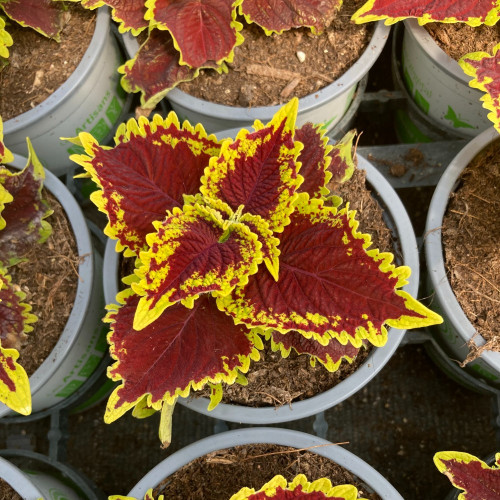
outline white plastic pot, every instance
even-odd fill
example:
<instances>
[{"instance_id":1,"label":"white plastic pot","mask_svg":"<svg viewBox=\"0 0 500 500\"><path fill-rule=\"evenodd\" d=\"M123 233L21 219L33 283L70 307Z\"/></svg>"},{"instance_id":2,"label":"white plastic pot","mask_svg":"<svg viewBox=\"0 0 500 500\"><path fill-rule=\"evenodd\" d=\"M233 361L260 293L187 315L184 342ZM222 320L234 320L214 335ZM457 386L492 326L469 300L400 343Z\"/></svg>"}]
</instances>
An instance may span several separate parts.
<instances>
[{"instance_id":1,"label":"white plastic pot","mask_svg":"<svg viewBox=\"0 0 500 500\"><path fill-rule=\"evenodd\" d=\"M12 151L20 155L27 155L26 137L30 138L40 160L57 176L64 174L73 167L68 155L74 152L75 146L66 141L61 141L59 137L72 137L83 131L90 132L97 140L102 140L112 132L120 119L126 98L123 90L120 85L117 69L123 61L117 41L110 28L110 19L109 8L100 8L97 12L97 17L95 31L90 44L78 66L64 84L45 100L34 108L6 121L4 125L4 143Z\"/></svg>"},{"instance_id":2,"label":"white plastic pot","mask_svg":"<svg viewBox=\"0 0 500 500\"><path fill-rule=\"evenodd\" d=\"M371 41L359 59L339 78L322 89L299 100L299 108L297 120L297 127L307 122L326 124L327 131L331 131L339 122L348 110L355 94L358 84L368 72L378 58L384 47L390 32L390 27L380 22L376 25ZM202 123L207 133L213 133L233 128L239 128L251 126L257 118L266 124L280 108L280 105L247 108L230 106L213 103L191 96L175 87L168 93L167 98L173 109L182 121L187 119L191 124ZM132 36L124 36L125 44L129 57L133 57L138 49L138 44Z\"/></svg>"},{"instance_id":3,"label":"white plastic pot","mask_svg":"<svg viewBox=\"0 0 500 500\"><path fill-rule=\"evenodd\" d=\"M277 408L273 407L256 408L220 403L213 410L208 411L209 400L205 398L179 398L180 403L198 412L221 420L251 424L268 424L295 420L314 415L338 404L365 386L385 366L396 350L403 338L405 331L391 328L388 334L388 341L385 346L373 349L365 361L354 373L331 389L308 399ZM366 160L358 155L358 168L366 170L366 177L374 192L385 206L389 227L392 225L396 238L401 246L403 264L413 269L409 284L403 288L413 296L417 295L419 279L419 259L417 243L410 219L398 195L379 171ZM115 241L109 240L106 246L103 267L105 302L114 304L119 282L119 255L115 250Z\"/></svg>"},{"instance_id":4,"label":"white plastic pot","mask_svg":"<svg viewBox=\"0 0 500 500\"><path fill-rule=\"evenodd\" d=\"M104 314L104 304L102 288L102 265L100 256L94 251L90 234L81 209L65 185L47 170L44 186L63 206L76 239L80 261L78 269L79 281L74 306L59 340L50 354L35 372L29 378L32 397L33 413L49 408L61 402L76 391L92 374L99 365L107 350L106 329L101 320ZM26 165L26 159L14 154L14 160L10 166L20 169ZM0 404L0 417L17 415L5 405Z\"/></svg>"},{"instance_id":5,"label":"white plastic pot","mask_svg":"<svg viewBox=\"0 0 500 500\"><path fill-rule=\"evenodd\" d=\"M301 449L320 445L331 444L330 442L303 432L287 429L258 427L230 431L214 435L196 442L176 452L161 462L140 480L128 494L131 497L142 500L148 489L156 487L166 478L185 465L197 458L211 452L240 445L264 443L291 447ZM313 448L308 451L328 458L348 470L364 483L369 491L377 493L383 500L402 500L401 496L385 478L369 465L355 455L338 445Z\"/></svg>"},{"instance_id":6,"label":"white plastic pot","mask_svg":"<svg viewBox=\"0 0 500 500\"><path fill-rule=\"evenodd\" d=\"M426 224L425 251L428 273L428 286L430 293L434 293L433 309L445 319L443 324L432 327L433 336L449 358L460 362L464 361L470 351L466 344L472 340L478 347L485 344L485 340L477 334L475 329L463 311L452 289L448 279L444 263L441 228L450 195L455 188L457 182L466 167L480 151L499 137L498 133L492 126L467 144L451 162L443 174L435 190L430 205ZM491 351L484 351L479 358L468 363L463 369L476 379L496 388L500 388L500 353Z\"/></svg>"},{"instance_id":7,"label":"white plastic pot","mask_svg":"<svg viewBox=\"0 0 500 500\"><path fill-rule=\"evenodd\" d=\"M64 465L49 459L37 453L14 450L5 450L0 452L0 478L5 481L25 500L65 500L87 500L91 498L104 498L98 493L94 492L90 485L72 469Z\"/></svg>"},{"instance_id":8,"label":"white plastic pot","mask_svg":"<svg viewBox=\"0 0 500 500\"><path fill-rule=\"evenodd\" d=\"M406 19L404 23L404 31L401 60L404 82L414 102L430 120L431 124L451 134L463 139L471 139L492 125L487 117L488 111L482 107L481 97L483 93L476 89L471 88L468 83L471 78L464 73L457 62L443 51L425 29L419 25L416 19Z\"/></svg>"}]
</instances>

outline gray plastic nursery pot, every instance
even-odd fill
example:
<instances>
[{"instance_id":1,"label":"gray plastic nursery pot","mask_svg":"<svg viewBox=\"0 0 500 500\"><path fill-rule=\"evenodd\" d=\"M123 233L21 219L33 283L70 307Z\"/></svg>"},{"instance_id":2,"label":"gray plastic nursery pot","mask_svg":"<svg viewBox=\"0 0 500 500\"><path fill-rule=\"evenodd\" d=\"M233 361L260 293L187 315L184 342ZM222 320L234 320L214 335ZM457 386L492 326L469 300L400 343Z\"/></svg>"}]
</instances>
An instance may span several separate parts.
<instances>
[{"instance_id":1,"label":"gray plastic nursery pot","mask_svg":"<svg viewBox=\"0 0 500 500\"><path fill-rule=\"evenodd\" d=\"M71 468L37 453L14 450L2 450L0 454L0 478L6 482L25 500L47 500L51 499L58 500L85 500L103 498L88 481Z\"/></svg>"},{"instance_id":2,"label":"gray plastic nursery pot","mask_svg":"<svg viewBox=\"0 0 500 500\"><path fill-rule=\"evenodd\" d=\"M45 100L34 108L4 122L4 143L12 152L22 155L27 155L26 137L30 137L37 155L51 172L59 176L64 174L73 167L68 157L73 152L75 147L66 141L61 141L60 137L72 137L83 131L90 132L98 141L106 138L114 129L121 117L123 108L126 101L125 93L120 85L117 69L123 60L116 38L110 28L110 14L108 8L100 8L97 12L97 17L95 31L88 48L78 66L64 84Z\"/></svg>"},{"instance_id":3,"label":"gray plastic nursery pot","mask_svg":"<svg viewBox=\"0 0 500 500\"><path fill-rule=\"evenodd\" d=\"M352 374L333 388L308 399L277 408L273 407L256 408L220 403L213 410L208 411L209 400L205 398L179 398L180 403L198 412L221 420L249 424L267 424L291 421L314 415L338 404L358 391L377 375L393 355L403 338L405 331L391 328L388 334L388 341L384 347L374 348L363 364ZM419 259L417 243L410 219L398 195L379 171L369 162L358 155L358 168L366 170L366 178L377 197L381 200L387 214L389 227L392 226L395 236L401 247L402 263L413 269L409 283L404 289L413 296L417 295L419 280ZM109 240L106 246L103 268L105 303L114 303L119 281L119 255L115 250L115 241Z\"/></svg>"},{"instance_id":4,"label":"gray plastic nursery pot","mask_svg":"<svg viewBox=\"0 0 500 500\"><path fill-rule=\"evenodd\" d=\"M423 27L419 25L417 19L406 19L404 23L404 30L401 59L404 81L413 101L426 116L432 125L442 129L447 133L463 139L471 139L492 125L487 117L488 111L482 107L480 99L483 95L479 90L471 88L468 83L471 78L464 73L457 62L445 53Z\"/></svg>"},{"instance_id":5,"label":"gray plastic nursery pot","mask_svg":"<svg viewBox=\"0 0 500 500\"><path fill-rule=\"evenodd\" d=\"M196 442L176 452L161 462L140 480L127 495L142 500L148 489L156 487L165 479L183 466L195 459L211 452L240 445L264 443L291 447L301 449L321 445L308 451L330 459L339 465L347 469L365 484L367 490L376 493L384 500L402 500L401 496L387 480L378 472L365 462L350 452L337 445L327 446L320 446L331 444L329 441L298 431L286 429L265 428L251 428L234 430L214 435Z\"/></svg>"},{"instance_id":6,"label":"gray plastic nursery pot","mask_svg":"<svg viewBox=\"0 0 500 500\"><path fill-rule=\"evenodd\" d=\"M76 239L80 261L78 268L78 287L73 308L61 336L49 356L29 378L32 397L33 414L63 402L83 385L99 366L107 351L106 336L106 329L101 321L104 310L104 304L102 286L102 259L93 248L91 236L81 209L65 185L49 171L45 171L44 187L61 203L69 220ZM21 170L26 165L27 159L14 154L14 161L8 165ZM5 405L0 403L0 417L17 415Z\"/></svg>"},{"instance_id":7,"label":"gray plastic nursery pot","mask_svg":"<svg viewBox=\"0 0 500 500\"><path fill-rule=\"evenodd\" d=\"M361 56L341 77L317 92L299 99L299 107L297 121L299 127L307 122L318 123L324 123L328 131L332 131L349 109L359 83L368 72L379 56L387 41L391 28L380 22L376 25L371 41ZM280 109L280 105L247 108L223 105L214 103L194 97L179 89L175 88L168 92L167 99L181 120L188 120L191 124L202 123L207 133L213 133L229 129L246 127L251 126L257 118L265 123L271 120L275 113ZM126 49L130 57L134 56L139 47L136 40L130 36L124 37Z\"/></svg>"},{"instance_id":8,"label":"gray plastic nursery pot","mask_svg":"<svg viewBox=\"0 0 500 500\"><path fill-rule=\"evenodd\" d=\"M463 362L469 353L468 342L473 341L478 347L485 344L485 340L478 334L461 307L452 289L447 276L444 261L441 229L449 198L455 188L463 170L478 153L488 145L499 137L498 132L492 127L469 142L457 155L451 162L443 174L434 192L430 205L426 222L425 253L428 272L428 286L430 293L434 293L433 309L445 319L443 324L432 327L433 336L446 354L452 360ZM482 384L496 388L500 388L500 353L491 351L484 351L479 358L468 363L463 370L473 377L467 377L467 380L476 380ZM462 382L461 377L457 377L457 382Z\"/></svg>"}]
</instances>

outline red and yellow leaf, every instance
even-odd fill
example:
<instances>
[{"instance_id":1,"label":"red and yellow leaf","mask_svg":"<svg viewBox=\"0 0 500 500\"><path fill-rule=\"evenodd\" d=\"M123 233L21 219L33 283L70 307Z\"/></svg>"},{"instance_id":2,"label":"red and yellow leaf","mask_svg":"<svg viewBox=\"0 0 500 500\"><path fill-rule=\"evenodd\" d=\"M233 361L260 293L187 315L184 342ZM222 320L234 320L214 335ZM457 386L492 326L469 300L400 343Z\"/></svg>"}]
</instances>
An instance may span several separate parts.
<instances>
[{"instance_id":1,"label":"red and yellow leaf","mask_svg":"<svg viewBox=\"0 0 500 500\"><path fill-rule=\"evenodd\" d=\"M207 198L222 200L230 206L233 211L258 215L268 222L272 232L281 232L289 220L289 216L292 211L297 189L303 181L302 176L298 175L299 166L297 159L302 145L293 140L295 122L298 106L298 100L294 99L279 110L267 126L259 122L254 123L255 132L251 133L244 129L240 131L233 142L229 139L223 142L219 158L212 158L203 178L200 190Z\"/></svg>"},{"instance_id":2,"label":"red and yellow leaf","mask_svg":"<svg viewBox=\"0 0 500 500\"><path fill-rule=\"evenodd\" d=\"M367 500L358 497L358 491L356 487L349 484L333 486L331 482L328 478L321 478L309 483L305 475L299 474L290 483L281 475L275 476L260 489L257 491L253 488L244 487L237 493L230 498L230 500L264 500L268 499L281 500L301 499L320 500L324 499L347 500Z\"/></svg>"},{"instance_id":3,"label":"red and yellow leaf","mask_svg":"<svg viewBox=\"0 0 500 500\"><path fill-rule=\"evenodd\" d=\"M421 25L434 21L450 23L463 22L471 26L477 26L481 24L494 25L499 20L500 0L442 0L438 1L432 0L369 0L353 15L352 20L358 23L381 20L385 20L385 24L391 24L410 17L417 18Z\"/></svg>"},{"instance_id":4,"label":"red and yellow leaf","mask_svg":"<svg viewBox=\"0 0 500 500\"><path fill-rule=\"evenodd\" d=\"M87 171L86 176L92 178L101 189L91 194L91 199L108 218L108 224L105 229L106 235L119 241L119 249L128 248L126 255L138 255L140 251L146 248L146 235L154 231L153 222L164 220L167 211L183 206L183 195L197 193L200 186L200 178L211 157L219 153L220 147L214 135L208 136L201 126L192 127L187 121L181 126L175 114L171 112L165 120L156 114L150 122L142 116L138 122L132 119L118 128L115 139L116 147L101 146L90 134L80 133L79 142L85 149L85 154L70 157Z\"/></svg>"},{"instance_id":5,"label":"red and yellow leaf","mask_svg":"<svg viewBox=\"0 0 500 500\"><path fill-rule=\"evenodd\" d=\"M16 361L19 356L19 350L26 338L26 333L33 330L32 324L36 321L37 317L30 313L31 308L28 304L21 302L25 299L25 295L18 286L12 284L6 269L0 266L0 401L16 412L26 415L31 414L31 396L28 377L24 369Z\"/></svg>"},{"instance_id":6,"label":"red and yellow leaf","mask_svg":"<svg viewBox=\"0 0 500 500\"><path fill-rule=\"evenodd\" d=\"M252 340L252 334L244 327L236 326L232 319L217 309L215 301L207 293L199 298L190 310L179 303L165 310L159 320L139 331L133 330L133 321L139 298L128 288L117 297L123 306L111 306L106 321L111 322L111 331L108 337L111 356L118 361L109 369L108 374L113 380L122 382L109 398L105 421L112 422L147 396L147 405L159 410L163 401L172 404L178 396L187 397L192 390L201 389L206 383L234 382L239 372L248 372L250 359L259 360L259 355Z\"/></svg>"},{"instance_id":7,"label":"red and yellow leaf","mask_svg":"<svg viewBox=\"0 0 500 500\"><path fill-rule=\"evenodd\" d=\"M291 28L308 27L312 29L313 33L318 34L322 32L330 23L342 4L342 0L243 0L240 9L241 14L244 15L248 23L255 22L263 28L267 34L275 32L280 33Z\"/></svg>"},{"instance_id":8,"label":"red and yellow leaf","mask_svg":"<svg viewBox=\"0 0 500 500\"><path fill-rule=\"evenodd\" d=\"M36 155L29 140L27 138L29 154L27 165L22 171L13 173L0 165L0 184L13 198L10 202L4 193L0 195L5 200L0 205L5 204L1 213L5 223L0 223L4 227L0 235L0 260L5 265L11 265L22 259L34 243L39 243L45 241L51 233L51 225L44 219L53 213L42 196L43 183L45 176L43 168Z\"/></svg>"},{"instance_id":9,"label":"red and yellow leaf","mask_svg":"<svg viewBox=\"0 0 500 500\"><path fill-rule=\"evenodd\" d=\"M12 153L5 145L3 141L4 140L3 131L3 121L0 115L0 163L7 163L12 162L14 158ZM1 42L1 35L2 37L1 31L3 19L0 16L0 44ZM1 51L0 54L1 57Z\"/></svg>"},{"instance_id":10,"label":"red and yellow leaf","mask_svg":"<svg viewBox=\"0 0 500 500\"><path fill-rule=\"evenodd\" d=\"M32 28L45 36L59 40L59 34L63 27L64 23L64 6L62 2L55 2L51 0L1 0L0 7L10 19L15 21L22 26Z\"/></svg>"},{"instance_id":11,"label":"red and yellow leaf","mask_svg":"<svg viewBox=\"0 0 500 500\"><path fill-rule=\"evenodd\" d=\"M0 401L14 411L23 415L29 415L31 412L31 395L29 383L29 379L23 367L16 362L19 355L18 351L14 349L4 349L0 344Z\"/></svg>"},{"instance_id":12,"label":"red and yellow leaf","mask_svg":"<svg viewBox=\"0 0 500 500\"><path fill-rule=\"evenodd\" d=\"M411 271L407 266L395 267L392 263L392 254L367 249L371 243L369 236L357 232L358 223L354 218L354 213L345 209L337 213L335 208L322 206L321 200L308 200L307 195L301 194L295 211L291 216L291 222L280 237L280 262L279 281L275 281L265 269L260 269L258 273L250 278L246 286L235 289L230 296L218 299L219 307L234 317L236 322L242 322L251 327L272 328L284 333L296 329L308 338L313 338L327 345L329 338L336 338L343 344L350 342L359 348L365 338L375 346L384 345L387 339L386 325L404 329L419 327L442 322L441 318L399 288L407 283Z\"/></svg>"},{"instance_id":13,"label":"red and yellow leaf","mask_svg":"<svg viewBox=\"0 0 500 500\"><path fill-rule=\"evenodd\" d=\"M474 78L468 83L472 87L478 89L486 93L480 98L483 103L483 107L489 110L488 118L492 121L497 131L500 133L500 43L494 47L491 55L485 52L476 52L467 54L460 59L459 63L466 74Z\"/></svg>"},{"instance_id":14,"label":"red and yellow leaf","mask_svg":"<svg viewBox=\"0 0 500 500\"><path fill-rule=\"evenodd\" d=\"M439 471L447 476L448 478L455 487L463 491L458 496L458 500L497 500L500 496L500 453L496 453L494 466L490 467L486 463L472 455L463 452L449 451L435 453L434 462Z\"/></svg>"},{"instance_id":15,"label":"red and yellow leaf","mask_svg":"<svg viewBox=\"0 0 500 500\"><path fill-rule=\"evenodd\" d=\"M127 61L123 66L119 67L118 71L124 75L121 81L123 87L128 93L142 92L141 106L152 110L171 89L181 82L194 79L198 75L199 69L179 64L179 53L175 47L170 33L152 28L147 39L139 49L133 59ZM217 66L206 66L217 68Z\"/></svg>"},{"instance_id":16,"label":"red and yellow leaf","mask_svg":"<svg viewBox=\"0 0 500 500\"><path fill-rule=\"evenodd\" d=\"M11 278L6 269L0 265L0 340L3 347L6 348L19 350L27 338L27 334L33 330L32 324L37 321L37 317L30 312L32 308L29 304L21 302L26 298L26 294L19 287L11 282Z\"/></svg>"},{"instance_id":17,"label":"red and yellow leaf","mask_svg":"<svg viewBox=\"0 0 500 500\"><path fill-rule=\"evenodd\" d=\"M141 281L132 285L134 291L141 296L134 322L134 329L140 330L156 320L166 308L179 301L191 308L194 299L201 294L211 292L221 296L229 294L234 287L246 284L250 275L257 272L258 265L262 260L261 244L256 236L243 223L223 221L221 214L207 207L196 205L185 205L183 210L176 208L163 221L154 223L157 232L147 236L149 250L140 254L142 265L136 272Z\"/></svg>"},{"instance_id":18,"label":"red and yellow leaf","mask_svg":"<svg viewBox=\"0 0 500 500\"><path fill-rule=\"evenodd\" d=\"M9 57L9 52L8 47L12 46L13 42L12 38L9 33L5 29L5 20L0 16L0 57L5 59ZM0 136L0 162L3 161L2 158L1 135ZM2 66L2 62L0 59L0 69ZM1 126L1 116L0 118L0 128ZM0 135L1 133L1 127L0 129Z\"/></svg>"},{"instance_id":19,"label":"red and yellow leaf","mask_svg":"<svg viewBox=\"0 0 500 500\"><path fill-rule=\"evenodd\" d=\"M357 132L353 130L347 133L342 139L335 144L329 154L331 158L331 163L329 169L332 175L331 180L336 183L345 183L351 178L356 168L353 156L353 141Z\"/></svg>"},{"instance_id":20,"label":"red and yellow leaf","mask_svg":"<svg viewBox=\"0 0 500 500\"><path fill-rule=\"evenodd\" d=\"M243 25L236 20L237 6L242 0L185 0L172 2L171 0L147 0L146 5L148 9L145 18L154 23L160 30L167 30L171 33L175 47L180 53L180 64L196 68L207 66L219 66L223 61L232 62L234 54L233 48L242 43L243 38L240 34Z\"/></svg>"},{"instance_id":21,"label":"red and yellow leaf","mask_svg":"<svg viewBox=\"0 0 500 500\"><path fill-rule=\"evenodd\" d=\"M282 334L276 331L270 331L270 333L266 332L266 337L270 336L273 351L280 350L282 357L287 358L292 348L299 354L309 354L311 363L314 367L316 360L323 364L328 371L335 372L339 367L343 359L347 360L350 364L354 360L359 352L360 348L354 346L350 343L343 345L336 339L331 339L326 346L311 338L307 338L303 335L296 331L292 331Z\"/></svg>"},{"instance_id":22,"label":"red and yellow leaf","mask_svg":"<svg viewBox=\"0 0 500 500\"><path fill-rule=\"evenodd\" d=\"M332 175L328 170L331 160L330 153L332 146L328 144L328 138L325 134L325 128L321 125L314 125L311 123L307 123L295 131L295 140L303 143L303 148L299 155L298 160L301 164L300 173L304 180L297 192L307 192L311 198L317 198L326 195L330 192L326 187Z\"/></svg>"},{"instance_id":23,"label":"red and yellow leaf","mask_svg":"<svg viewBox=\"0 0 500 500\"><path fill-rule=\"evenodd\" d=\"M123 33L130 30L133 35L137 35L146 28L150 24L143 18L146 12L145 1L143 0L81 0L82 6L88 9L95 9L106 5L112 8L112 18L119 23L118 27L120 32Z\"/></svg>"}]
</instances>

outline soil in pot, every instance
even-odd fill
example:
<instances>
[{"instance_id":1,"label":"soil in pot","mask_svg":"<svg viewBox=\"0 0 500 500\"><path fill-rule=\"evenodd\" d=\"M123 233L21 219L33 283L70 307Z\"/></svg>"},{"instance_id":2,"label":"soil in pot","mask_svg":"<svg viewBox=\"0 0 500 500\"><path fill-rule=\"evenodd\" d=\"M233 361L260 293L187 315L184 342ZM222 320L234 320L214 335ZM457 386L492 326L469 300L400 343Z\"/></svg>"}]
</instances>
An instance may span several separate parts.
<instances>
[{"instance_id":1,"label":"soil in pot","mask_svg":"<svg viewBox=\"0 0 500 500\"><path fill-rule=\"evenodd\" d=\"M443 220L442 234L446 268L452 288L464 312L478 333L486 340L486 344L478 349L472 341L469 346L471 351L464 363L476 358L486 349L500 352L500 244L498 238L500 231L499 217L500 213L500 139L495 141L474 158L462 173L458 189L453 193Z\"/></svg>"},{"instance_id":2,"label":"soil in pot","mask_svg":"<svg viewBox=\"0 0 500 500\"><path fill-rule=\"evenodd\" d=\"M68 2L65 14L65 25L60 35L60 43L48 38L29 28L25 28L14 22L8 22L6 29L11 34L14 43L9 49L10 54L7 66L0 71L0 114L4 122L35 107L47 98L65 82L77 67L89 45L94 32L96 17L96 12L83 9L80 5Z\"/></svg>"},{"instance_id":3,"label":"soil in pot","mask_svg":"<svg viewBox=\"0 0 500 500\"><path fill-rule=\"evenodd\" d=\"M312 35L308 28L293 29L277 35L266 36L263 30L254 23L248 24L242 18L244 43L236 48L233 63L228 64L229 73L219 74L214 70L201 70L200 75L192 81L180 84L178 88L191 95L214 103L244 107L251 107L283 104L293 97L303 97L319 90L337 79L356 62L370 41L373 30L373 23L357 25L350 20L353 13L363 4L365 0L345 0L329 27L319 36ZM301 51L305 57L304 62L300 61L296 54Z\"/></svg>"},{"instance_id":4,"label":"soil in pot","mask_svg":"<svg viewBox=\"0 0 500 500\"><path fill-rule=\"evenodd\" d=\"M7 482L0 478L0 500L22 500L22 498Z\"/></svg>"},{"instance_id":5,"label":"soil in pot","mask_svg":"<svg viewBox=\"0 0 500 500\"><path fill-rule=\"evenodd\" d=\"M449 56L458 61L464 55L472 52L483 51L491 54L494 46L500 43L500 25L490 26L483 25L476 27L472 27L462 23L429 23L424 26L427 31L434 39L440 48L446 52Z\"/></svg>"},{"instance_id":6,"label":"soil in pot","mask_svg":"<svg viewBox=\"0 0 500 500\"><path fill-rule=\"evenodd\" d=\"M13 283L17 284L26 295L24 302L32 306L32 312L39 318L33 325L33 331L29 332L20 351L19 363L23 366L30 377L48 356L54 347L63 331L74 304L79 279L78 275L79 257L76 242L70 224L62 207L54 197L44 190L44 197L55 212L46 219L52 226L52 234L45 243L33 246L27 256L27 260L9 268Z\"/></svg>"},{"instance_id":7,"label":"soil in pot","mask_svg":"<svg viewBox=\"0 0 500 500\"><path fill-rule=\"evenodd\" d=\"M361 497L371 500L381 500L377 494L369 493L361 481L348 471L329 459L306 450L298 450L294 448L267 444L252 444L239 446L210 453L192 461L167 478L153 491L155 499L160 493L170 500L183 500L187 498L202 498L206 500L219 500L228 499L244 487L259 489L276 475L280 474L290 481L298 474L305 474L309 482L324 477L329 478L333 485L352 484L356 486Z\"/></svg>"},{"instance_id":8,"label":"soil in pot","mask_svg":"<svg viewBox=\"0 0 500 500\"><path fill-rule=\"evenodd\" d=\"M283 358L280 353L271 351L270 342L266 342L258 362L251 362L249 372L245 375L249 383L245 386L237 384L228 385L223 383L223 403L236 404L254 407L281 406L306 399L332 388L353 373L365 360L371 350L370 343L361 351L351 364L344 359L336 372L329 372L319 363L311 367L309 355L299 355L292 349L288 358ZM365 171L356 169L351 180L343 186L329 185L331 192L349 201L350 208L357 211L357 218L360 222L359 231L372 234L372 248L378 248L383 251L395 252L395 243L383 218L383 210L366 186ZM206 388L193 393L193 397L210 397L210 390Z\"/></svg>"}]
</instances>

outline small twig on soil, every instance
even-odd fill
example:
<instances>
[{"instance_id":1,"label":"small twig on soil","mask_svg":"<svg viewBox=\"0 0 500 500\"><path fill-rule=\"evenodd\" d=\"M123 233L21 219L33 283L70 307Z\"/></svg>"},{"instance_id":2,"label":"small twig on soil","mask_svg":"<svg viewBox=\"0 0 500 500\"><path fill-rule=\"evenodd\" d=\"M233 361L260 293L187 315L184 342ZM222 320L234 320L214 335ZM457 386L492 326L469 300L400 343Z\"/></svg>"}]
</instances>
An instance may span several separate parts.
<instances>
[{"instance_id":1,"label":"small twig on soil","mask_svg":"<svg viewBox=\"0 0 500 500\"><path fill-rule=\"evenodd\" d=\"M292 93L297 86L298 86L300 82L300 78L294 78L283 88L280 94L280 95L283 99L287 99Z\"/></svg>"},{"instance_id":2,"label":"small twig on soil","mask_svg":"<svg viewBox=\"0 0 500 500\"><path fill-rule=\"evenodd\" d=\"M488 200L474 193L470 193L470 195L475 197L480 200L488 204L490 204L493 202L490 200Z\"/></svg>"},{"instance_id":3,"label":"small twig on soil","mask_svg":"<svg viewBox=\"0 0 500 500\"><path fill-rule=\"evenodd\" d=\"M496 291L500 292L500 288L498 288L495 284L490 281L484 276L480 273L474 269L467 265L462 263L457 263L458 266L464 267L472 272L476 274L494 288Z\"/></svg>"},{"instance_id":4,"label":"small twig on soil","mask_svg":"<svg viewBox=\"0 0 500 500\"><path fill-rule=\"evenodd\" d=\"M263 394L269 397L275 401L279 406L282 406L286 403L279 400L279 399L272 395L266 392L262 391L256 391L256 394Z\"/></svg>"},{"instance_id":5,"label":"small twig on soil","mask_svg":"<svg viewBox=\"0 0 500 500\"><path fill-rule=\"evenodd\" d=\"M451 209L449 211L458 215L460 215L464 217L469 217L480 220L480 218L470 214L467 212L462 212Z\"/></svg>"},{"instance_id":6,"label":"small twig on soil","mask_svg":"<svg viewBox=\"0 0 500 500\"><path fill-rule=\"evenodd\" d=\"M348 442L341 442L337 443L330 443L318 445L314 445L309 447L297 449L282 451L273 452L256 455L247 457L240 460L242 462L252 460L258 458L274 455L285 454L289 454L296 453L304 451L308 451L312 449L322 447L332 446L345 445L350 443Z\"/></svg>"},{"instance_id":7,"label":"small twig on soil","mask_svg":"<svg viewBox=\"0 0 500 500\"><path fill-rule=\"evenodd\" d=\"M260 65L256 64L251 64L246 67L246 71L248 74L266 77L280 79L289 81L297 77L300 81L301 76L300 74L292 71L274 68L267 66Z\"/></svg>"}]
</instances>

